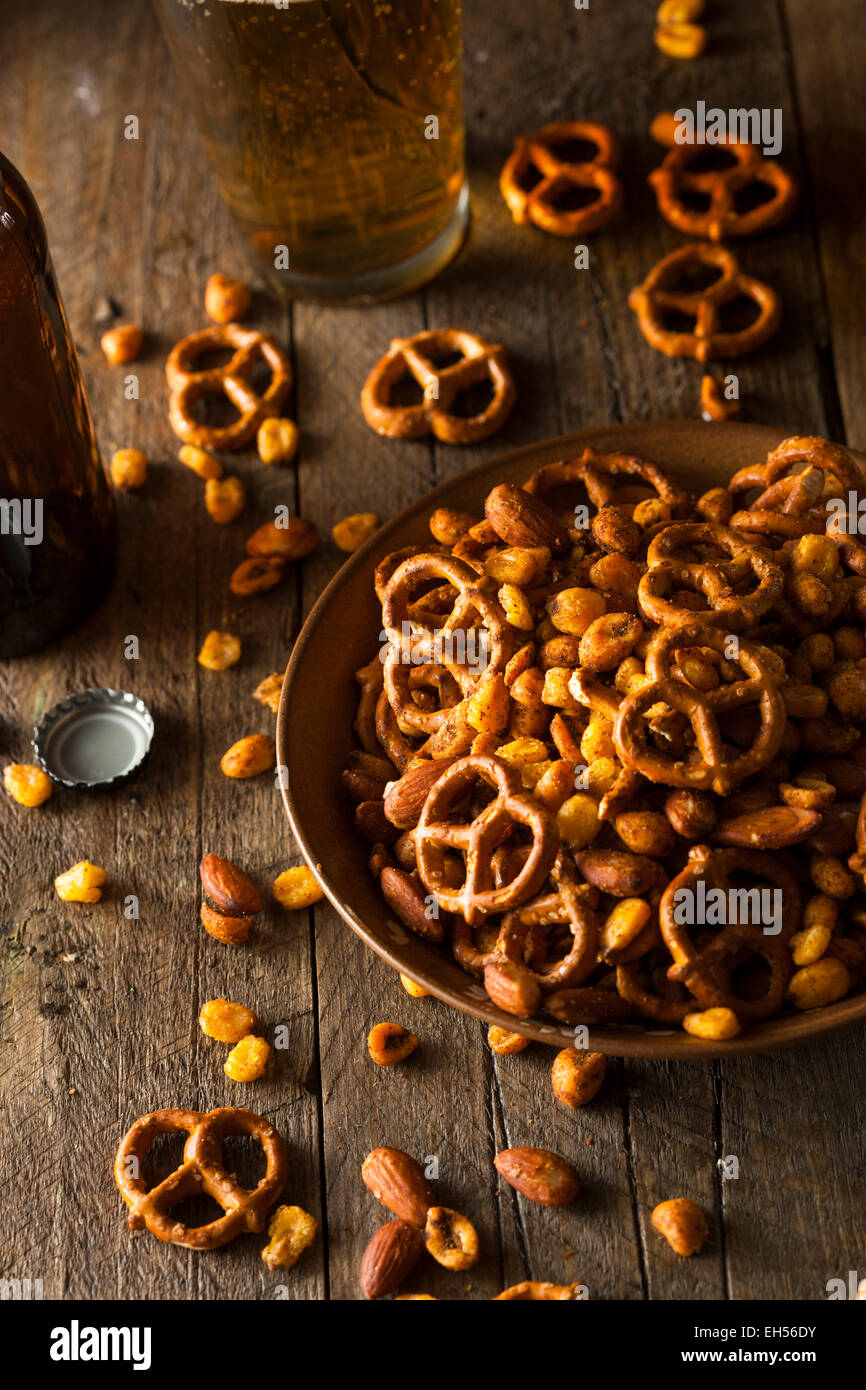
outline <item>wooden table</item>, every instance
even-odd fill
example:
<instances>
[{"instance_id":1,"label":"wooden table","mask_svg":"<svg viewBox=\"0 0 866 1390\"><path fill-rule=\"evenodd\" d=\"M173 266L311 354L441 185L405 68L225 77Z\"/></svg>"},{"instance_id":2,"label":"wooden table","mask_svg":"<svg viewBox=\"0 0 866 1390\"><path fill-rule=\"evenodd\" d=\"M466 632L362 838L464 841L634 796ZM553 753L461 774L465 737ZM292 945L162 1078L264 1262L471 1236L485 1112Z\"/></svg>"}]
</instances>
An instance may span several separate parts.
<instances>
[{"instance_id":1,"label":"wooden table","mask_svg":"<svg viewBox=\"0 0 866 1390\"><path fill-rule=\"evenodd\" d=\"M686 103L782 107L785 163L802 179L803 197L791 228L741 246L744 264L782 292L785 329L769 348L738 363L745 417L866 446L866 256L862 76L866 61L866 15L849 0L711 3L708 53L695 64L666 59L652 47L652 6L470 0L465 18L467 115L474 218L469 242L455 264L423 293L375 308L343 311L257 300L253 322L274 329L292 354L302 445L296 470L265 470L249 452L237 464L250 492L244 519L223 529L206 516L200 481L179 465L167 416L162 364L169 345L204 322L200 294L211 271L243 272L243 260L146 0L91 0L84 13L57 0L7 0L0 50L1 145L30 181L44 214L103 449L138 444L153 460L146 490L120 499L120 567L111 600L62 644L2 669L4 761L27 758L32 724L57 697L92 684L134 689L152 705L159 730L143 774L116 791L84 797L61 791L37 813L0 798L3 906L2 1071L5 1115L0 1153L3 1276L43 1280L45 1297L357 1299L359 1255L384 1214L360 1183L361 1158L379 1143L438 1158L441 1198L476 1220L484 1255L467 1276L422 1263L409 1287L444 1297L486 1298L518 1279L583 1280L599 1299L824 1299L826 1281L864 1263L863 1036L851 1034L793 1052L723 1064L612 1063L600 1100L575 1114L553 1102L546 1049L499 1060L488 1051L483 1026L428 999L415 1001L324 904L308 914L268 910L252 949L224 949L199 928L197 862L209 850L237 859L264 885L298 858L272 781L228 782L217 768L221 752L242 733L270 730L270 715L251 699L259 679L284 665L305 613L341 558L327 539L294 580L258 601L232 600L226 583L248 533L282 499L328 534L335 519L361 509L388 516L439 481L507 448L595 423L696 414L699 367L655 354L638 335L626 294L680 237L658 217L645 178L660 156L646 134L653 114ZM116 1143L134 1117L157 1107L246 1104L272 1118L291 1146L290 1200L319 1216L321 1237L290 1275L269 1274L251 1237L206 1257L128 1234L110 1169ZM380 441L361 420L357 392L391 337L431 325L465 326L509 347L520 403L504 431L475 449ZM626 210L613 229L590 240L590 270L574 270L571 244L514 226L495 186L514 135L550 120L581 116L609 122L624 142ZM242 1091L222 1074L225 1049L202 1035L196 1021L202 1001L221 994L253 1005L267 1026L286 1025L288 1040L267 1080ZM545 1145L573 1158L587 1183L584 1198L562 1212L530 1206L494 1181L493 1153L511 1144ZM124 400L122 373L103 362L95 313L106 294L148 331L139 401ZM648 1225L653 1205L671 1195L693 1196L712 1217L713 1237L699 1259L678 1260ZM412 1063L384 1072L366 1058L365 1033L380 1018L400 1019L423 1039ZM52 877L85 855L108 868L109 890L93 909L57 900ZM224 675L203 671L194 659L205 632L219 626L243 635L243 661ZM740 1177L723 1183L718 1164L736 1156ZM124 139L123 118L139 115L140 140ZM139 636L139 660L123 657L128 634ZM141 902L137 921L123 915L128 894Z\"/></svg>"}]
</instances>

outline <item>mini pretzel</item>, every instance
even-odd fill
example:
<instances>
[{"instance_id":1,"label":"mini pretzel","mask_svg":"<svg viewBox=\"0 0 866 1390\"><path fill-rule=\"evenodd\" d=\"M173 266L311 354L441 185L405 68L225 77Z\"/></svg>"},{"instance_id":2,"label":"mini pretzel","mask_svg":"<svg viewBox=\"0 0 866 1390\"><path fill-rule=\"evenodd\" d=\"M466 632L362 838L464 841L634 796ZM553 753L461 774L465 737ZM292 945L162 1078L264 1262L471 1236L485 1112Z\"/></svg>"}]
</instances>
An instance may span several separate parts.
<instances>
[{"instance_id":1,"label":"mini pretzel","mask_svg":"<svg viewBox=\"0 0 866 1390\"><path fill-rule=\"evenodd\" d=\"M642 773L650 781L676 787L710 790L726 796L737 784L766 765L778 752L787 723L784 703L759 648L741 637L737 660L749 677L704 693L670 673L675 649L686 646L706 646L724 655L727 636L722 630L697 623L662 631L651 641L645 666L650 682L620 703L613 735L620 761ZM650 746L644 716L650 708L661 701L688 718L697 741L696 756L683 761ZM756 701L760 712L760 728L751 746L742 752L725 752L717 716Z\"/></svg>"},{"instance_id":2,"label":"mini pretzel","mask_svg":"<svg viewBox=\"0 0 866 1390\"><path fill-rule=\"evenodd\" d=\"M477 926L490 914L520 906L541 888L559 850L559 836L553 819L543 806L523 794L521 777L515 768L491 755L469 755L450 765L429 792L415 834L418 873L423 883L444 910L460 914L470 926ZM517 826L525 827L531 836L531 846L522 867L511 882L494 887L493 853ZM496 798L468 823L451 821L456 804L467 797L467 775L479 777L496 789ZM457 850L465 859L465 882L458 888L451 887L445 873L446 853Z\"/></svg>"},{"instance_id":3,"label":"mini pretzel","mask_svg":"<svg viewBox=\"0 0 866 1390\"><path fill-rule=\"evenodd\" d=\"M444 723L449 709L453 708L461 698L459 686L449 671L431 664L407 665L400 660L400 653L390 646L384 660L384 686L399 727L408 735L431 735ZM438 696L435 708L422 708L412 696L415 690L436 691Z\"/></svg>"},{"instance_id":4,"label":"mini pretzel","mask_svg":"<svg viewBox=\"0 0 866 1390\"><path fill-rule=\"evenodd\" d=\"M667 355L692 357L701 362L747 354L762 346L777 330L781 318L780 301L775 291L763 282L742 272L733 254L721 247L704 242L683 247L665 257L654 266L641 286L631 291L628 303L637 315L642 333L650 345ZM760 310L757 319L745 329L725 332L720 326L720 316L724 306L741 297L753 300ZM696 265L717 267L720 277L705 289L693 291L676 287L683 273ZM664 314L673 312L693 317L696 323L692 332L665 328Z\"/></svg>"},{"instance_id":5,"label":"mini pretzel","mask_svg":"<svg viewBox=\"0 0 866 1390\"><path fill-rule=\"evenodd\" d=\"M263 1230L268 1212L284 1188L289 1174L286 1147L277 1130L265 1119L243 1108L228 1107L205 1113L175 1109L156 1111L137 1120L122 1140L115 1159L115 1180L129 1209L128 1224L132 1230L147 1227L158 1239L193 1249L217 1249L245 1231L256 1232ZM243 1188L225 1167L221 1139L240 1133L259 1140L267 1162L266 1174L252 1191ZM158 1134L187 1133L182 1165L148 1192L142 1173L143 1162ZM205 1192L223 1209L224 1216L194 1229L170 1218L172 1206Z\"/></svg>"},{"instance_id":6,"label":"mini pretzel","mask_svg":"<svg viewBox=\"0 0 866 1390\"><path fill-rule=\"evenodd\" d=\"M752 1021L770 1016L780 1010L793 969L787 943L800 918L800 895L796 880L772 854L749 850L710 850L705 846L696 846L690 851L688 865L667 886L660 903L659 920L662 934L675 962L668 972L670 978L684 984L705 1008L729 1007L740 1017ZM685 926L675 920L677 895L683 888L693 892L697 880L702 879L726 892L731 885L731 874L738 870L770 883L781 890L782 920L780 932L774 935L765 934L755 924L735 923L723 927L702 949L694 944ZM745 1000L732 994L725 981L722 968L726 959L743 950L763 956L769 966L771 978L767 994L756 1000Z\"/></svg>"},{"instance_id":7,"label":"mini pretzel","mask_svg":"<svg viewBox=\"0 0 866 1390\"><path fill-rule=\"evenodd\" d=\"M466 562L433 552L409 556L397 568L386 585L383 596L383 626L392 645L399 649L407 623L417 631L418 619L410 616L411 595L414 588L431 580L443 580L457 591L452 609L440 626L428 629L429 639L435 638L446 646L453 636L481 626L489 633L489 646L484 673L497 674L503 672L513 652L513 631L509 626L498 600L496 581L480 575ZM443 650L442 663L453 675L464 695L471 693L482 671L472 672L462 663L449 659Z\"/></svg>"},{"instance_id":8,"label":"mini pretzel","mask_svg":"<svg viewBox=\"0 0 866 1390\"><path fill-rule=\"evenodd\" d=\"M586 887L575 882L562 881L556 890L536 898L507 915L503 921L497 946L499 952L529 969L544 993L581 984L595 967L598 948L598 930L594 914L585 902ZM549 929L556 926L567 926L572 942L562 958L550 957L548 942Z\"/></svg>"},{"instance_id":9,"label":"mini pretzel","mask_svg":"<svg viewBox=\"0 0 866 1390\"><path fill-rule=\"evenodd\" d=\"M431 432L444 443L467 444L486 438L500 428L513 407L516 394L504 347L487 343L476 335L465 331L440 329L421 332L406 338L394 338L388 351L370 372L361 392L361 407L366 421L377 433L393 438L419 438ZM462 417L451 412L458 393L488 377L493 389L493 397L484 410L472 417ZM419 405L395 406L390 403L391 391L398 379L408 371L423 389L424 399ZM461 353L460 361L441 368L435 365L434 356Z\"/></svg>"},{"instance_id":10,"label":"mini pretzel","mask_svg":"<svg viewBox=\"0 0 866 1390\"><path fill-rule=\"evenodd\" d=\"M866 481L860 468L847 450L840 446L819 438L794 436L784 441L768 455L765 464L738 469L729 483L729 490L737 496L757 487L762 490L745 511L735 512L730 524L737 529L775 530L777 534L800 535L813 528L817 534L826 527L826 505L831 499L841 497L847 504L849 492L858 495L866 490ZM791 472L799 465L806 465L802 472ZM776 524L768 520L770 513L776 517ZM791 518L786 526L783 519ZM755 524L758 517L762 524Z\"/></svg>"},{"instance_id":11,"label":"mini pretzel","mask_svg":"<svg viewBox=\"0 0 866 1390\"><path fill-rule=\"evenodd\" d=\"M557 488L578 482L583 483L590 500L598 509L617 503L618 495L614 480L633 479L644 483L671 508L671 516L686 515L692 503L688 494L674 483L654 461L622 453L599 453L588 446L579 458L551 463L538 468L524 484L525 490L532 495L542 499Z\"/></svg>"},{"instance_id":12,"label":"mini pretzel","mask_svg":"<svg viewBox=\"0 0 866 1390\"><path fill-rule=\"evenodd\" d=\"M707 602L709 611L700 614L701 623L714 626L725 626L728 631L757 625L761 617L771 609L782 593L784 578L781 569L758 550L726 527L710 523L682 523L669 526L652 540L647 553L648 570L639 583L638 598L643 610L653 621L669 627L695 624L695 611L678 606L670 596L673 590L686 589L702 593ZM726 552L728 559L691 562L680 559L682 549L695 546L714 546ZM741 587L751 576L759 582L751 593L741 593Z\"/></svg>"},{"instance_id":13,"label":"mini pretzel","mask_svg":"<svg viewBox=\"0 0 866 1390\"><path fill-rule=\"evenodd\" d=\"M543 230L558 236L571 236L593 231L607 225L622 206L622 187L614 171L619 163L619 145L611 131L601 124L575 121L552 123L526 137L519 137L500 174L500 189L516 224L532 223ZM567 141L583 141L596 145L597 153L589 160L571 164L556 153L556 145ZM587 205L572 210L557 206L557 198L575 189L595 188L600 196Z\"/></svg>"},{"instance_id":14,"label":"mini pretzel","mask_svg":"<svg viewBox=\"0 0 866 1390\"><path fill-rule=\"evenodd\" d=\"M207 450L236 450L252 439L264 418L276 415L291 386L292 374L289 363L271 336L230 323L210 326L183 339L172 348L166 363L166 375L170 391L169 413L172 429L185 442ZM232 424L220 427L201 424L195 419L195 407L203 397L215 394L225 395L238 411L238 418ZM192 365L201 354L227 348L234 349L231 359L223 366L195 371ZM270 368L271 380L261 396L249 383L250 374L261 360Z\"/></svg>"},{"instance_id":15,"label":"mini pretzel","mask_svg":"<svg viewBox=\"0 0 866 1390\"><path fill-rule=\"evenodd\" d=\"M678 145L670 149L659 168L649 176L662 216L672 225L689 236L704 237L713 242L746 237L769 230L786 219L796 199L796 185L791 176L778 163L765 160L754 145L726 143L720 147L736 161L729 168L693 172L690 166L706 154L705 145ZM757 185L769 186L774 196L748 211L737 211L737 196ZM688 206L683 196L708 196L710 205L703 212Z\"/></svg>"}]
</instances>

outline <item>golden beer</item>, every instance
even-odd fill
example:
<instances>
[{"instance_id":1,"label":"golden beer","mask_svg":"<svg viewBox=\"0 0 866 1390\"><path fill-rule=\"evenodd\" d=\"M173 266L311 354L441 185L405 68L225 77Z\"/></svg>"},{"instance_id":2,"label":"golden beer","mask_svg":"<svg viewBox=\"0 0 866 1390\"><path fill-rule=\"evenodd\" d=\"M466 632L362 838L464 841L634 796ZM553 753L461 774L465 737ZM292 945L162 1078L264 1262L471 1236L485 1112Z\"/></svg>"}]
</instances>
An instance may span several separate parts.
<instances>
[{"instance_id":1,"label":"golden beer","mask_svg":"<svg viewBox=\"0 0 866 1390\"><path fill-rule=\"evenodd\" d=\"M379 296L408 289L435 274L458 248L466 225L468 201L464 168L459 0L156 0L156 7L195 114L222 193L242 228L259 270L272 285L289 293L336 299Z\"/></svg>"}]
</instances>

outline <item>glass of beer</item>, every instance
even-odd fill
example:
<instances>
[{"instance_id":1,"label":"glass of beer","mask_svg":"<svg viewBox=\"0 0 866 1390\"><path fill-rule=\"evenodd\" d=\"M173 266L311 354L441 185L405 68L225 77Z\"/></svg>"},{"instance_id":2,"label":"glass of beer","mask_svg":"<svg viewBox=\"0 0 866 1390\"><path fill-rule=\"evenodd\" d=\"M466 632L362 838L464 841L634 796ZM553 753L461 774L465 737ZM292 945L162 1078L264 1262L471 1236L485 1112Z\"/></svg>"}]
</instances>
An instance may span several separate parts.
<instances>
[{"instance_id":1,"label":"glass of beer","mask_svg":"<svg viewBox=\"0 0 866 1390\"><path fill-rule=\"evenodd\" d=\"M271 286L291 296L343 301L379 298L409 290L435 275L460 247L468 219L461 84L460 0L153 0L192 106L222 194L235 216L260 273Z\"/></svg>"}]
</instances>

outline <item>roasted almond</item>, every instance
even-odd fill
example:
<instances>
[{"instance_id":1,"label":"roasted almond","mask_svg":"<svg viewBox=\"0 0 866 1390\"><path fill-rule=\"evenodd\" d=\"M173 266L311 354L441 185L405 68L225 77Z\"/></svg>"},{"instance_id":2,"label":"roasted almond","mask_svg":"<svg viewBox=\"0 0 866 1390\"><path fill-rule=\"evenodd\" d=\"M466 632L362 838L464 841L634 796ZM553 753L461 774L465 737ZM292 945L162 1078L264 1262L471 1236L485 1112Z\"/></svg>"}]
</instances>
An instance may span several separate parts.
<instances>
[{"instance_id":1,"label":"roasted almond","mask_svg":"<svg viewBox=\"0 0 866 1390\"><path fill-rule=\"evenodd\" d=\"M363 768L348 768L342 772L342 780L344 788L356 803L378 800L382 800L389 780Z\"/></svg>"},{"instance_id":2,"label":"roasted almond","mask_svg":"<svg viewBox=\"0 0 866 1390\"><path fill-rule=\"evenodd\" d=\"M508 545L524 548L546 547L555 553L561 553L569 547L569 536L551 509L523 489L503 482L488 494L485 503L485 514L488 522L498 537Z\"/></svg>"},{"instance_id":3,"label":"roasted almond","mask_svg":"<svg viewBox=\"0 0 866 1390\"><path fill-rule=\"evenodd\" d=\"M628 851L587 849L575 853L575 861L584 879L602 892L618 897L634 897L643 895L656 881L658 868L652 859Z\"/></svg>"},{"instance_id":4,"label":"roasted almond","mask_svg":"<svg viewBox=\"0 0 866 1390\"><path fill-rule=\"evenodd\" d=\"M355 824L370 844L392 846L399 837L399 831L387 819L381 799L361 801L355 808Z\"/></svg>"},{"instance_id":5,"label":"roasted almond","mask_svg":"<svg viewBox=\"0 0 866 1390\"><path fill-rule=\"evenodd\" d=\"M430 790L443 774L456 760L452 757L428 761L410 769L392 784L384 800L385 814L393 825L403 830L414 828L417 824Z\"/></svg>"},{"instance_id":6,"label":"roasted almond","mask_svg":"<svg viewBox=\"0 0 866 1390\"><path fill-rule=\"evenodd\" d=\"M719 821L714 830L713 839L722 845L766 850L777 849L796 844L813 834L823 822L821 813L811 810L779 805Z\"/></svg>"},{"instance_id":7,"label":"roasted almond","mask_svg":"<svg viewBox=\"0 0 866 1390\"><path fill-rule=\"evenodd\" d=\"M276 520L269 521L257 529L246 542L246 553L251 556L276 556L288 561L296 561L302 559L314 549L318 542L318 531L313 524L298 517L288 517L283 525L277 525Z\"/></svg>"},{"instance_id":8,"label":"roasted almond","mask_svg":"<svg viewBox=\"0 0 866 1390\"><path fill-rule=\"evenodd\" d=\"M424 1240L421 1230L403 1220L393 1220L378 1230L368 1244L361 1261L360 1276L361 1287L365 1297L371 1300L382 1297L398 1288L408 1276L424 1249Z\"/></svg>"},{"instance_id":9,"label":"roasted almond","mask_svg":"<svg viewBox=\"0 0 866 1390\"><path fill-rule=\"evenodd\" d=\"M425 1227L428 1210L434 1203L433 1192L420 1164L411 1156L400 1150L385 1147L372 1150L364 1160L361 1172L363 1181L374 1197L402 1220L421 1229Z\"/></svg>"},{"instance_id":10,"label":"roasted almond","mask_svg":"<svg viewBox=\"0 0 866 1390\"><path fill-rule=\"evenodd\" d=\"M208 933L225 944L238 945L245 942L255 921L254 916L225 915L216 911L207 901L201 903L200 915L201 921Z\"/></svg>"},{"instance_id":11,"label":"roasted almond","mask_svg":"<svg viewBox=\"0 0 866 1390\"><path fill-rule=\"evenodd\" d=\"M208 854L201 860L199 872L203 889L217 910L223 914L244 916L256 914L262 910L263 904L260 894L252 880L232 862L218 855Z\"/></svg>"},{"instance_id":12,"label":"roasted almond","mask_svg":"<svg viewBox=\"0 0 866 1390\"><path fill-rule=\"evenodd\" d=\"M514 1188L531 1201L548 1206L564 1206L575 1200L581 1189L580 1179L574 1169L565 1159L553 1152L540 1148L521 1147L502 1151L494 1158L494 1165L502 1177Z\"/></svg>"},{"instance_id":13,"label":"roasted almond","mask_svg":"<svg viewBox=\"0 0 866 1390\"><path fill-rule=\"evenodd\" d=\"M580 1023L590 1025L622 1021L631 1015L631 1004L615 991L588 986L561 989L545 997L546 1011L559 1020L571 1024Z\"/></svg>"},{"instance_id":14,"label":"roasted almond","mask_svg":"<svg viewBox=\"0 0 866 1390\"><path fill-rule=\"evenodd\" d=\"M386 901L399 918L401 922L422 939L437 943L443 941L444 927L441 913L432 911L438 904L428 902L428 896L421 881L401 869L387 867L382 870L380 881L381 890Z\"/></svg>"},{"instance_id":15,"label":"roasted almond","mask_svg":"<svg viewBox=\"0 0 866 1390\"><path fill-rule=\"evenodd\" d=\"M520 1017L530 1017L538 1010L541 1000L541 991L538 982L524 966L503 956L488 963L484 971L484 987L493 1003L507 1013Z\"/></svg>"}]
</instances>

